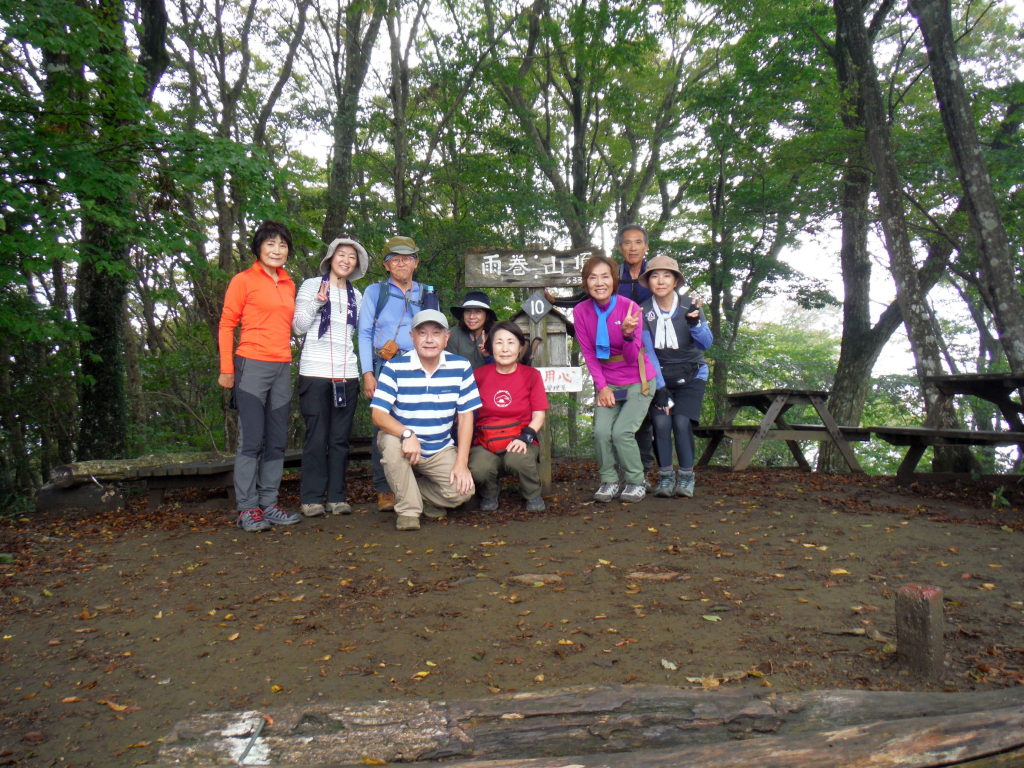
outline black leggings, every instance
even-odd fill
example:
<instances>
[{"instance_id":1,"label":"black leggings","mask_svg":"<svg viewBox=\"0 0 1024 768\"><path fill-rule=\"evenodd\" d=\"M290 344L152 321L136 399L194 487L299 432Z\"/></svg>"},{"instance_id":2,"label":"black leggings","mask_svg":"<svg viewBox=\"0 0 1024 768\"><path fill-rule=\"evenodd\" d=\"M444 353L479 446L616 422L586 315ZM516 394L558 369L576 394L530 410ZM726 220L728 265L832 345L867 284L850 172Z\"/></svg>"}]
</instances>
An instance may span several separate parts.
<instances>
[{"instance_id":1,"label":"black leggings","mask_svg":"<svg viewBox=\"0 0 1024 768\"><path fill-rule=\"evenodd\" d=\"M651 412L659 462L664 467L670 467L672 463L672 445L674 432L676 452L680 469L691 470L694 465L696 445L692 426L698 422L690 418L694 398L696 398L698 412L706 383L701 380L694 380L685 385L669 388L669 394L674 403L671 413L667 414L661 409L652 407Z\"/></svg>"}]
</instances>

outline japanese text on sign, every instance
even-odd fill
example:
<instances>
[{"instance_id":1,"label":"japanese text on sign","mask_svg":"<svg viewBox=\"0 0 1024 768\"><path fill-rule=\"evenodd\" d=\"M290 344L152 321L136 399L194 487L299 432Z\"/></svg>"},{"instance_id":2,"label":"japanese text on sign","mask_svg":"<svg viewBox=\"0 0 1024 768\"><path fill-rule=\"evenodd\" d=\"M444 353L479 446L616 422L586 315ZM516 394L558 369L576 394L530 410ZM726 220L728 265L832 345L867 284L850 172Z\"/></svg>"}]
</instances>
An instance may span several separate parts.
<instances>
[{"instance_id":1,"label":"japanese text on sign","mask_svg":"<svg viewBox=\"0 0 1024 768\"><path fill-rule=\"evenodd\" d=\"M582 284L581 270L586 261L596 253L600 253L600 249L589 248L576 251L556 251L548 250L526 251L502 251L468 250L465 257L466 264L465 283L466 287L492 287L509 286L538 287L577 286Z\"/></svg>"},{"instance_id":2,"label":"japanese text on sign","mask_svg":"<svg viewBox=\"0 0 1024 768\"><path fill-rule=\"evenodd\" d=\"M540 373L544 383L545 391L550 393L569 392L582 392L583 381L582 368L578 367L539 367L535 369Z\"/></svg>"}]
</instances>

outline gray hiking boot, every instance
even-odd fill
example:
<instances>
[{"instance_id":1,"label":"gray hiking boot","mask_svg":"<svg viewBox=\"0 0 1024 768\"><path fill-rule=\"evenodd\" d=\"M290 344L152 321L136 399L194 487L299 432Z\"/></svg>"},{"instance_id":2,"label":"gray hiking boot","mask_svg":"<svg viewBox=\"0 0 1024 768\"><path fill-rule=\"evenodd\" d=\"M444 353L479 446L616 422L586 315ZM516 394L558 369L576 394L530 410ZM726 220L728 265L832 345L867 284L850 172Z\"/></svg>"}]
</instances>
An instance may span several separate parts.
<instances>
[{"instance_id":1,"label":"gray hiking boot","mask_svg":"<svg viewBox=\"0 0 1024 768\"><path fill-rule=\"evenodd\" d=\"M396 530L403 531L420 529L420 524L419 517L415 515L397 515L396 520Z\"/></svg>"},{"instance_id":2,"label":"gray hiking boot","mask_svg":"<svg viewBox=\"0 0 1024 768\"><path fill-rule=\"evenodd\" d=\"M325 515L325 507L321 504L301 504L301 513L307 517L317 517Z\"/></svg>"},{"instance_id":3,"label":"gray hiking boot","mask_svg":"<svg viewBox=\"0 0 1024 768\"><path fill-rule=\"evenodd\" d=\"M352 507L346 502L333 502L326 505L327 512L333 515L347 515L352 513Z\"/></svg>"},{"instance_id":4,"label":"gray hiking boot","mask_svg":"<svg viewBox=\"0 0 1024 768\"><path fill-rule=\"evenodd\" d=\"M646 494L644 486L639 484L626 484L619 498L620 501L628 503L635 503L641 501L645 498Z\"/></svg>"},{"instance_id":5,"label":"gray hiking boot","mask_svg":"<svg viewBox=\"0 0 1024 768\"><path fill-rule=\"evenodd\" d=\"M674 492L675 496L691 498L694 494L695 478L695 472L685 472L679 471L677 481Z\"/></svg>"},{"instance_id":6,"label":"gray hiking boot","mask_svg":"<svg viewBox=\"0 0 1024 768\"><path fill-rule=\"evenodd\" d=\"M447 518L447 510L436 506L428 502L424 501L423 504L423 515L429 519L436 520L442 520Z\"/></svg>"},{"instance_id":7,"label":"gray hiking boot","mask_svg":"<svg viewBox=\"0 0 1024 768\"><path fill-rule=\"evenodd\" d=\"M274 525L293 525L301 522L302 516L298 514L285 511L275 503L263 511L264 520Z\"/></svg>"},{"instance_id":8,"label":"gray hiking boot","mask_svg":"<svg viewBox=\"0 0 1024 768\"><path fill-rule=\"evenodd\" d=\"M525 507L527 512L540 512L545 511L546 505L542 497L539 496L535 498L527 500Z\"/></svg>"},{"instance_id":9,"label":"gray hiking boot","mask_svg":"<svg viewBox=\"0 0 1024 768\"><path fill-rule=\"evenodd\" d=\"M258 508L240 511L236 524L240 528L246 532L259 532L269 530L272 528L271 524L264 519L263 511Z\"/></svg>"},{"instance_id":10,"label":"gray hiking boot","mask_svg":"<svg viewBox=\"0 0 1024 768\"><path fill-rule=\"evenodd\" d=\"M654 490L654 496L659 497L668 498L673 496L675 491L676 481L674 470L661 470L659 473L659 481Z\"/></svg>"},{"instance_id":11,"label":"gray hiking boot","mask_svg":"<svg viewBox=\"0 0 1024 768\"><path fill-rule=\"evenodd\" d=\"M481 498L479 510L486 513L494 512L498 509L499 503L498 496L493 498Z\"/></svg>"},{"instance_id":12,"label":"gray hiking boot","mask_svg":"<svg viewBox=\"0 0 1024 768\"><path fill-rule=\"evenodd\" d=\"M593 498L597 502L609 502L619 497L621 490L619 482L603 482L595 493Z\"/></svg>"}]
</instances>

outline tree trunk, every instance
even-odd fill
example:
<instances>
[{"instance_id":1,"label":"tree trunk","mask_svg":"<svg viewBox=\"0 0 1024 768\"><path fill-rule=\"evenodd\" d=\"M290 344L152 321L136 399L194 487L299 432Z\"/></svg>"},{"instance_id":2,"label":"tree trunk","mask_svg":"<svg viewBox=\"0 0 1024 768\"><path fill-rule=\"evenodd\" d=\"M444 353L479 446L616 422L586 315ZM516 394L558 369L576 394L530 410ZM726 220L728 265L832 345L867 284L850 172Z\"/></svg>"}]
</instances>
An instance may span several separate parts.
<instances>
[{"instance_id":1,"label":"tree trunk","mask_svg":"<svg viewBox=\"0 0 1024 768\"><path fill-rule=\"evenodd\" d=\"M922 285L915 262L904 210L902 187L892 145L891 134L864 21L864 12L859 0L834 0L838 36L847 48L856 73L866 135L867 148L874 170L886 248L890 258L890 268L896 283L898 302L911 345L927 410L936 426L957 427L956 415L950 405L938 406L939 394L936 387L926 382L927 377L942 375L941 354L927 301L927 292ZM957 471L969 457L969 451L955 451L960 460L955 470L939 458L948 452L936 450L935 471Z\"/></svg>"},{"instance_id":2,"label":"tree trunk","mask_svg":"<svg viewBox=\"0 0 1024 768\"><path fill-rule=\"evenodd\" d=\"M910 11L917 17L929 55L929 66L946 135L964 194L972 234L978 253L979 271L985 288L991 295L995 324L1012 372L1024 372L1024 299L1021 295L1009 241L987 170L969 98L961 78L952 26L949 0L910 0Z\"/></svg>"},{"instance_id":3,"label":"tree trunk","mask_svg":"<svg viewBox=\"0 0 1024 768\"><path fill-rule=\"evenodd\" d=\"M124 303L127 293L129 235L126 224L134 217L128 169L138 164L137 148L123 149L124 137L119 135L129 116L141 113L168 62L164 47L167 17L162 0L148 0L142 12L142 63L144 67L142 102L130 103L137 95L121 95L132 83L112 82L107 79L122 77L115 66L112 71L100 68L95 86L97 102L118 98L129 103L118 105L107 103L97 112L98 140L109 146L121 180L109 183L92 201L100 209L100 217L83 216L81 227L80 260L76 285L77 321L90 332L80 343L80 429L77 450L78 458L122 458L128 451L128 407L125 384L124 335ZM104 0L94 10L100 23L111 31L106 54L129 56L124 35L125 11L123 0Z\"/></svg>"},{"instance_id":4,"label":"tree trunk","mask_svg":"<svg viewBox=\"0 0 1024 768\"><path fill-rule=\"evenodd\" d=\"M373 47L379 31L387 4L384 0L379 0L374 7L364 35L361 31L364 4L352 2L345 8L345 32L340 40L335 40L335 45L344 48L344 81L333 83L337 110L332 121L333 137L332 157L327 195L326 215L322 233L323 242L328 243L344 230L351 202L352 174L352 161L358 126L359 97L365 80ZM342 52L335 50L335 55L340 56Z\"/></svg>"},{"instance_id":5,"label":"tree trunk","mask_svg":"<svg viewBox=\"0 0 1024 768\"><path fill-rule=\"evenodd\" d=\"M77 453L79 459L117 459L125 457L128 451L128 414L124 338L124 304L127 294L127 240L124 231L109 224L85 218L82 223L81 256L77 277L75 298L77 319L89 332L80 344L81 365L79 381L80 425Z\"/></svg>"}]
</instances>

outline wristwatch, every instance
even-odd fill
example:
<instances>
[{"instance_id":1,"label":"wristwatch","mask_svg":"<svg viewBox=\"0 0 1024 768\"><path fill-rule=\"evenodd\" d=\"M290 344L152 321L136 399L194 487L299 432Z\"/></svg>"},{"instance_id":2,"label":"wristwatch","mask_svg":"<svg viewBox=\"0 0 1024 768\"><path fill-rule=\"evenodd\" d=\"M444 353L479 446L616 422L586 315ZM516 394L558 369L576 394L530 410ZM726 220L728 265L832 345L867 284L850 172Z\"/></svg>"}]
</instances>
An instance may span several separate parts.
<instances>
[{"instance_id":1,"label":"wristwatch","mask_svg":"<svg viewBox=\"0 0 1024 768\"><path fill-rule=\"evenodd\" d=\"M406 428L401 434L401 440L403 441L415 435L415 433L412 429Z\"/></svg>"}]
</instances>

